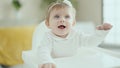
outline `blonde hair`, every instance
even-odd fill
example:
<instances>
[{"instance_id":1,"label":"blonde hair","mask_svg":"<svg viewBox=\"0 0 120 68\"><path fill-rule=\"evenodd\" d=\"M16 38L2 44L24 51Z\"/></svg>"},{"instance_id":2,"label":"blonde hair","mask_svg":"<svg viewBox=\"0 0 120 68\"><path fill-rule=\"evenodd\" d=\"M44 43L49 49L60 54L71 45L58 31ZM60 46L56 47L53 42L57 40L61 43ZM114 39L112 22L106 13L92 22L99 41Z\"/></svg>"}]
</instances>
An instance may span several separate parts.
<instances>
[{"instance_id":1,"label":"blonde hair","mask_svg":"<svg viewBox=\"0 0 120 68\"><path fill-rule=\"evenodd\" d=\"M75 9L72 5L70 1L66 0L63 1L58 1L51 4L48 8L47 15L46 16L46 20L49 21L50 14L52 10L57 9L66 8L67 7L72 9L74 14L74 19L76 15L76 10Z\"/></svg>"}]
</instances>

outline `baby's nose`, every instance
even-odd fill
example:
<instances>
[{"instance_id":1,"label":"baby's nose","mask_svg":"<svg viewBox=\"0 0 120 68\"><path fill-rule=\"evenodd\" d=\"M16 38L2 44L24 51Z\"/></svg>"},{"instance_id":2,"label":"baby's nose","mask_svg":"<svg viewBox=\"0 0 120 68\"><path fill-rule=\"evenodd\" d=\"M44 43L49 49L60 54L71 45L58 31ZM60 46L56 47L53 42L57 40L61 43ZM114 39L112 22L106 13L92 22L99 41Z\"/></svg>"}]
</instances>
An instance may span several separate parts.
<instances>
[{"instance_id":1,"label":"baby's nose","mask_svg":"<svg viewBox=\"0 0 120 68\"><path fill-rule=\"evenodd\" d=\"M62 18L60 20L61 23L65 22L65 20L66 19Z\"/></svg>"}]
</instances>

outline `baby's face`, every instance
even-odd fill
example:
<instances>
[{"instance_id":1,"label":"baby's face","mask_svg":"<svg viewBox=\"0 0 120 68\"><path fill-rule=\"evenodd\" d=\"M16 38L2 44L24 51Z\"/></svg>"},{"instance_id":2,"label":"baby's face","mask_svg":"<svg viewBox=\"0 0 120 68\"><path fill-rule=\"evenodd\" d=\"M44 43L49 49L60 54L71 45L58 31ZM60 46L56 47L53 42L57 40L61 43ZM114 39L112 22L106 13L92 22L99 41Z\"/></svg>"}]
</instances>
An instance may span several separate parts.
<instances>
[{"instance_id":1,"label":"baby's face","mask_svg":"<svg viewBox=\"0 0 120 68\"><path fill-rule=\"evenodd\" d=\"M49 20L48 24L49 23L48 27L51 29L54 34L60 37L61 37L65 38L68 34L75 23L75 19L73 11L71 8L59 8L61 9L56 9L52 10L50 14Z\"/></svg>"}]
</instances>

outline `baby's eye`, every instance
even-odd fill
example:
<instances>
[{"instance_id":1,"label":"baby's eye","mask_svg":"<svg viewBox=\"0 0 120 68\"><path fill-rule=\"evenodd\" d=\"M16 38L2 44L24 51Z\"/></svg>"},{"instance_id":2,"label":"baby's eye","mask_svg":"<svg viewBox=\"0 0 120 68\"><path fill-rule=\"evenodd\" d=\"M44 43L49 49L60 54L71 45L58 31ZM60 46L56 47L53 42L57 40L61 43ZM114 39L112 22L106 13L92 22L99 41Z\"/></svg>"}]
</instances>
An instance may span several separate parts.
<instances>
[{"instance_id":1,"label":"baby's eye","mask_svg":"<svg viewBox=\"0 0 120 68\"><path fill-rule=\"evenodd\" d=\"M55 15L54 18L59 18L60 16L59 15Z\"/></svg>"},{"instance_id":2,"label":"baby's eye","mask_svg":"<svg viewBox=\"0 0 120 68\"><path fill-rule=\"evenodd\" d=\"M66 18L70 18L70 16L68 15L66 16L64 17Z\"/></svg>"}]
</instances>

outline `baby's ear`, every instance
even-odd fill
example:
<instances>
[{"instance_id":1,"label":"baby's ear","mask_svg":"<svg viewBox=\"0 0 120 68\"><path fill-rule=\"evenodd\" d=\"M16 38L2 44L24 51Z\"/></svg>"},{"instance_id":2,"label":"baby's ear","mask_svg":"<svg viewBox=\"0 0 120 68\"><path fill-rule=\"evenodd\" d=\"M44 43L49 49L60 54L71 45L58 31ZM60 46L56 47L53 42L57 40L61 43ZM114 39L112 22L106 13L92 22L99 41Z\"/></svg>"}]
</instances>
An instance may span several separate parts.
<instances>
[{"instance_id":1,"label":"baby's ear","mask_svg":"<svg viewBox=\"0 0 120 68\"><path fill-rule=\"evenodd\" d=\"M49 22L46 20L45 19L45 23L48 28L51 28L49 26Z\"/></svg>"},{"instance_id":2,"label":"baby's ear","mask_svg":"<svg viewBox=\"0 0 120 68\"><path fill-rule=\"evenodd\" d=\"M76 20L74 20L72 26L74 26L76 24Z\"/></svg>"}]
</instances>

